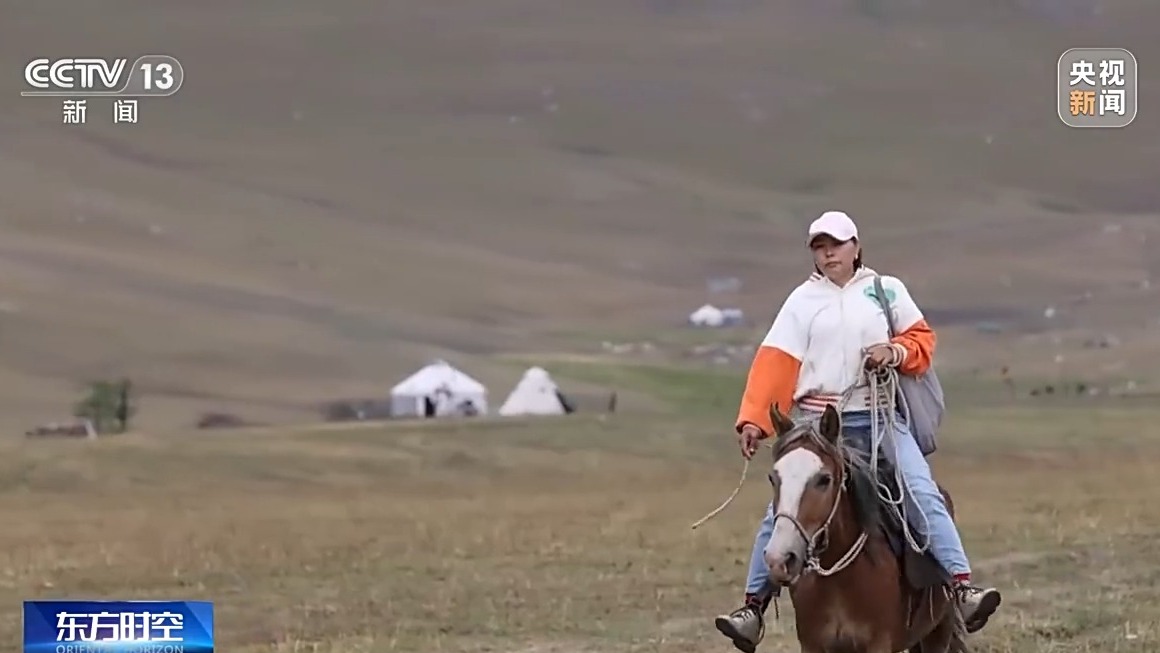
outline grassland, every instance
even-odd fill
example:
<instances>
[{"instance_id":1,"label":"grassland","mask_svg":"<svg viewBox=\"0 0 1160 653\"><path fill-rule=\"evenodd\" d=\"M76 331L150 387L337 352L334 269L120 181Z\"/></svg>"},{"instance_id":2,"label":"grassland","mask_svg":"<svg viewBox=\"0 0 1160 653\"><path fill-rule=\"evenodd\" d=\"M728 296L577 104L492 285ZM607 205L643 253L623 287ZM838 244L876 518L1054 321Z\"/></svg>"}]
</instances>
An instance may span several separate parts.
<instances>
[{"instance_id":1,"label":"grassland","mask_svg":"<svg viewBox=\"0 0 1160 653\"><path fill-rule=\"evenodd\" d=\"M0 600L10 605L31 597L203 598L217 601L218 641L223 651L349 653L394 651L606 653L731 650L712 629L710 616L736 602L754 524L768 491L758 471L730 509L695 532L688 527L729 493L741 468L727 431L731 409L712 398L689 401L682 389L723 385L715 376L636 371L637 388L657 399L654 408L607 416L437 424L280 429L212 435L189 433L137 434L93 442L7 442L0 463L0 510L7 518L0 536ZM955 495L967 544L982 578L1004 587L1007 599L1000 617L972 641L978 651L1032 653L1153 651L1160 645L1160 572L1152 552L1160 527L1157 410L1095 402L1042 408L996 403L957 408L936 458L937 476ZM792 612L783 604L782 619L772 627L767 651L792 651ZM0 615L0 640L19 637L18 612ZM721 393L736 393L736 378Z\"/></svg>"},{"instance_id":2,"label":"grassland","mask_svg":"<svg viewBox=\"0 0 1160 653\"><path fill-rule=\"evenodd\" d=\"M729 511L696 533L687 528L733 488L740 464L727 435L743 373L740 366L699 369L679 352L710 341L755 343L779 298L802 277L801 228L822 209L846 208L861 222L870 265L903 277L936 326L953 413L936 466L955 498L980 575L1006 589L1003 613L975 642L979 651L1031 653L1144 652L1160 649L1160 595L1155 557L1160 410L1140 399L1025 398L1029 385L1065 381L1154 383L1160 351L1157 148L1157 6L1152 0L1030 1L497 0L482 2L151 2L8 2L0 26L0 55L12 73L0 76L0 433L63 417L86 379L130 375L142 393L137 433L95 442L0 441L0 602L36 597L201 597L217 601L220 648L231 653L447 652L606 653L728 650L708 620L734 603L765 485L755 479ZM501 395L529 364L544 364L570 392L600 399L617 390L621 408L613 417L356 427L306 427L323 399L381 396L392 383L435 355L450 358ZM19 67L35 56L133 56L167 51L183 61L187 78L179 96L142 103L140 125L114 127L94 100L86 127L62 126L57 103L18 97ZM1094 43L1132 48L1140 62L1140 116L1128 130L1066 130L1053 113L1054 62L1065 48ZM676 330L685 313L706 301L707 276L739 276L743 291L720 300L746 309L755 325L726 336ZM203 411L228 411L275 426L213 435L183 430ZM600 351L601 340L651 341L665 353L627 361ZM16 608L0 612L0 641L15 642L21 628ZM766 650L792 650L785 611ZM1020 401L996 381L1005 364L1020 384ZM1083 347L1104 332L1117 336L1116 348ZM978 320L1001 322L1000 333L978 333Z\"/></svg>"}]
</instances>

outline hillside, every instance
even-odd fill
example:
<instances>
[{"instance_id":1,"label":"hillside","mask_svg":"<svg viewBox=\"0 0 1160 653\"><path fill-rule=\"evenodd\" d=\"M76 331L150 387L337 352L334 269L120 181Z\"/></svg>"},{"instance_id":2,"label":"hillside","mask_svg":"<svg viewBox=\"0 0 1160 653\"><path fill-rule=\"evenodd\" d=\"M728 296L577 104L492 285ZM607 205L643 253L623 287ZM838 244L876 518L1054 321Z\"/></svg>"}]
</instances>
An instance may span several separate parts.
<instances>
[{"instance_id":1,"label":"hillside","mask_svg":"<svg viewBox=\"0 0 1160 653\"><path fill-rule=\"evenodd\" d=\"M904 276L933 315L943 313L948 366L964 368L1020 359L1033 374L1050 374L1055 343L974 334L975 315L1040 326L1044 306L1059 305L1069 343L1109 329L1124 343L1119 349L1080 353L1071 364L1086 373L1122 376L1155 363L1160 302L1139 283L1160 273L1157 170L1160 129L1147 108L1158 103L1154 30L1160 7L1141 1L1101 2L1098 16L1084 16L1077 2L934 2L780 2L667 0L467 3L250 2L52 2L18 3L6 11L0 55L21 65L33 56L173 54L184 63L187 78L179 96L142 102L142 125L111 125L107 103L92 102L88 126L62 125L57 101L18 97L20 74L4 75L0 122L0 270L5 346L0 354L0 424L13 428L61 416L79 382L93 375L130 373L150 392L144 423L159 426L188 421L202 408L239 410L260 419L301 419L320 398L378 393L431 355L451 356L505 389L521 371L492 354L573 347L576 336L669 328L704 298L705 277L728 273L746 281L738 302L760 321L802 274L801 225L825 208L844 207L864 224L868 262ZM1052 112L1055 62L1063 49L1094 42L1129 47L1141 63L1140 117L1124 130L1070 130Z\"/></svg>"}]
</instances>

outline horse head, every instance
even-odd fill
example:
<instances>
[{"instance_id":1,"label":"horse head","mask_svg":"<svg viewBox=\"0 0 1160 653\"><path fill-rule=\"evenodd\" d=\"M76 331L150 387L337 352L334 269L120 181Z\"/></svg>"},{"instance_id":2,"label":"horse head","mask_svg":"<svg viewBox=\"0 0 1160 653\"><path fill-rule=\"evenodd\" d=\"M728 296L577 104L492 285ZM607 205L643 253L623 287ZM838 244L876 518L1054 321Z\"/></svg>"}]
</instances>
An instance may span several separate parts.
<instances>
[{"instance_id":1,"label":"horse head","mask_svg":"<svg viewBox=\"0 0 1160 653\"><path fill-rule=\"evenodd\" d=\"M769 477L774 492L770 509L774 514L774 526L771 538L763 553L773 581L790 586L818 564L818 558L829 545L830 533L843 500L849 477L849 471L841 440L841 417L831 405L827 407L815 425L811 419L795 423L773 405L770 414L776 435L773 467Z\"/></svg>"}]
</instances>

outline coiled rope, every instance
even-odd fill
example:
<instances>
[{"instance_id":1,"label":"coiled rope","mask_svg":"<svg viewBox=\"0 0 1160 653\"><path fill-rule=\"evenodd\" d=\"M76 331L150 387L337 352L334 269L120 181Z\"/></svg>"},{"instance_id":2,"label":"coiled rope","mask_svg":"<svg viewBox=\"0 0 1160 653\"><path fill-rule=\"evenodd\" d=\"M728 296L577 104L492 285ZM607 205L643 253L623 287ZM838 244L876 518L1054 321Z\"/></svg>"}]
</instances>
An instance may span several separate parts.
<instances>
[{"instance_id":1,"label":"coiled rope","mask_svg":"<svg viewBox=\"0 0 1160 653\"><path fill-rule=\"evenodd\" d=\"M870 395L871 411L870 474L876 481L880 500L900 523L907 544L919 553L925 552L930 545L929 524L926 515L919 511L923 525L923 531L928 534L923 544L919 544L912 533L907 514L906 496L910 494L910 488L899 464L894 465L895 484L898 489L898 496L892 496L889 483L881 481L878 471L879 453L885 439L889 436L895 453L894 460L898 460L898 442L894 439L900 407L906 425L911 422L910 408L903 393L899 392L899 371L894 367L883 366L873 370L867 370L864 357L859 378L843 392L836 407L839 413L843 412L848 401L857 389L866 387ZM725 510L737 496L745 483L751 461L751 457L745 459L739 482L724 502L693 524L691 528L695 530ZM763 442L762 446L772 446L771 442Z\"/></svg>"}]
</instances>

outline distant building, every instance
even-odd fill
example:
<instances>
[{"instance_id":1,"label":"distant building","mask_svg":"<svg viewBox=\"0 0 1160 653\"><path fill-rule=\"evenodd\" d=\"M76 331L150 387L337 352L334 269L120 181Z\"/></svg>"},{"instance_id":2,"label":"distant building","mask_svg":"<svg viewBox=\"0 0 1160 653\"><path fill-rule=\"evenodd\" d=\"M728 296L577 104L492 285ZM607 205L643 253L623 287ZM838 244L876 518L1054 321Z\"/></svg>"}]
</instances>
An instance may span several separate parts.
<instances>
[{"instance_id":1,"label":"distant building","mask_svg":"<svg viewBox=\"0 0 1160 653\"><path fill-rule=\"evenodd\" d=\"M723 312L717 307L707 304L694 311L688 316L688 320L691 325L697 327L705 327L714 328L723 326L725 322L725 318Z\"/></svg>"},{"instance_id":2,"label":"distant building","mask_svg":"<svg viewBox=\"0 0 1160 653\"><path fill-rule=\"evenodd\" d=\"M405 379L393 387L390 393L392 417L420 417L471 416L487 414L487 390L481 383L442 360L436 360Z\"/></svg>"},{"instance_id":3,"label":"distant building","mask_svg":"<svg viewBox=\"0 0 1160 653\"><path fill-rule=\"evenodd\" d=\"M741 325L744 321L744 314L742 310L737 308L718 308L710 304L706 304L689 315L688 320L693 327L716 328Z\"/></svg>"},{"instance_id":4,"label":"distant building","mask_svg":"<svg viewBox=\"0 0 1160 653\"><path fill-rule=\"evenodd\" d=\"M744 324L744 313L741 309L735 308L726 308L721 310L723 318L723 326L738 326Z\"/></svg>"}]
</instances>

